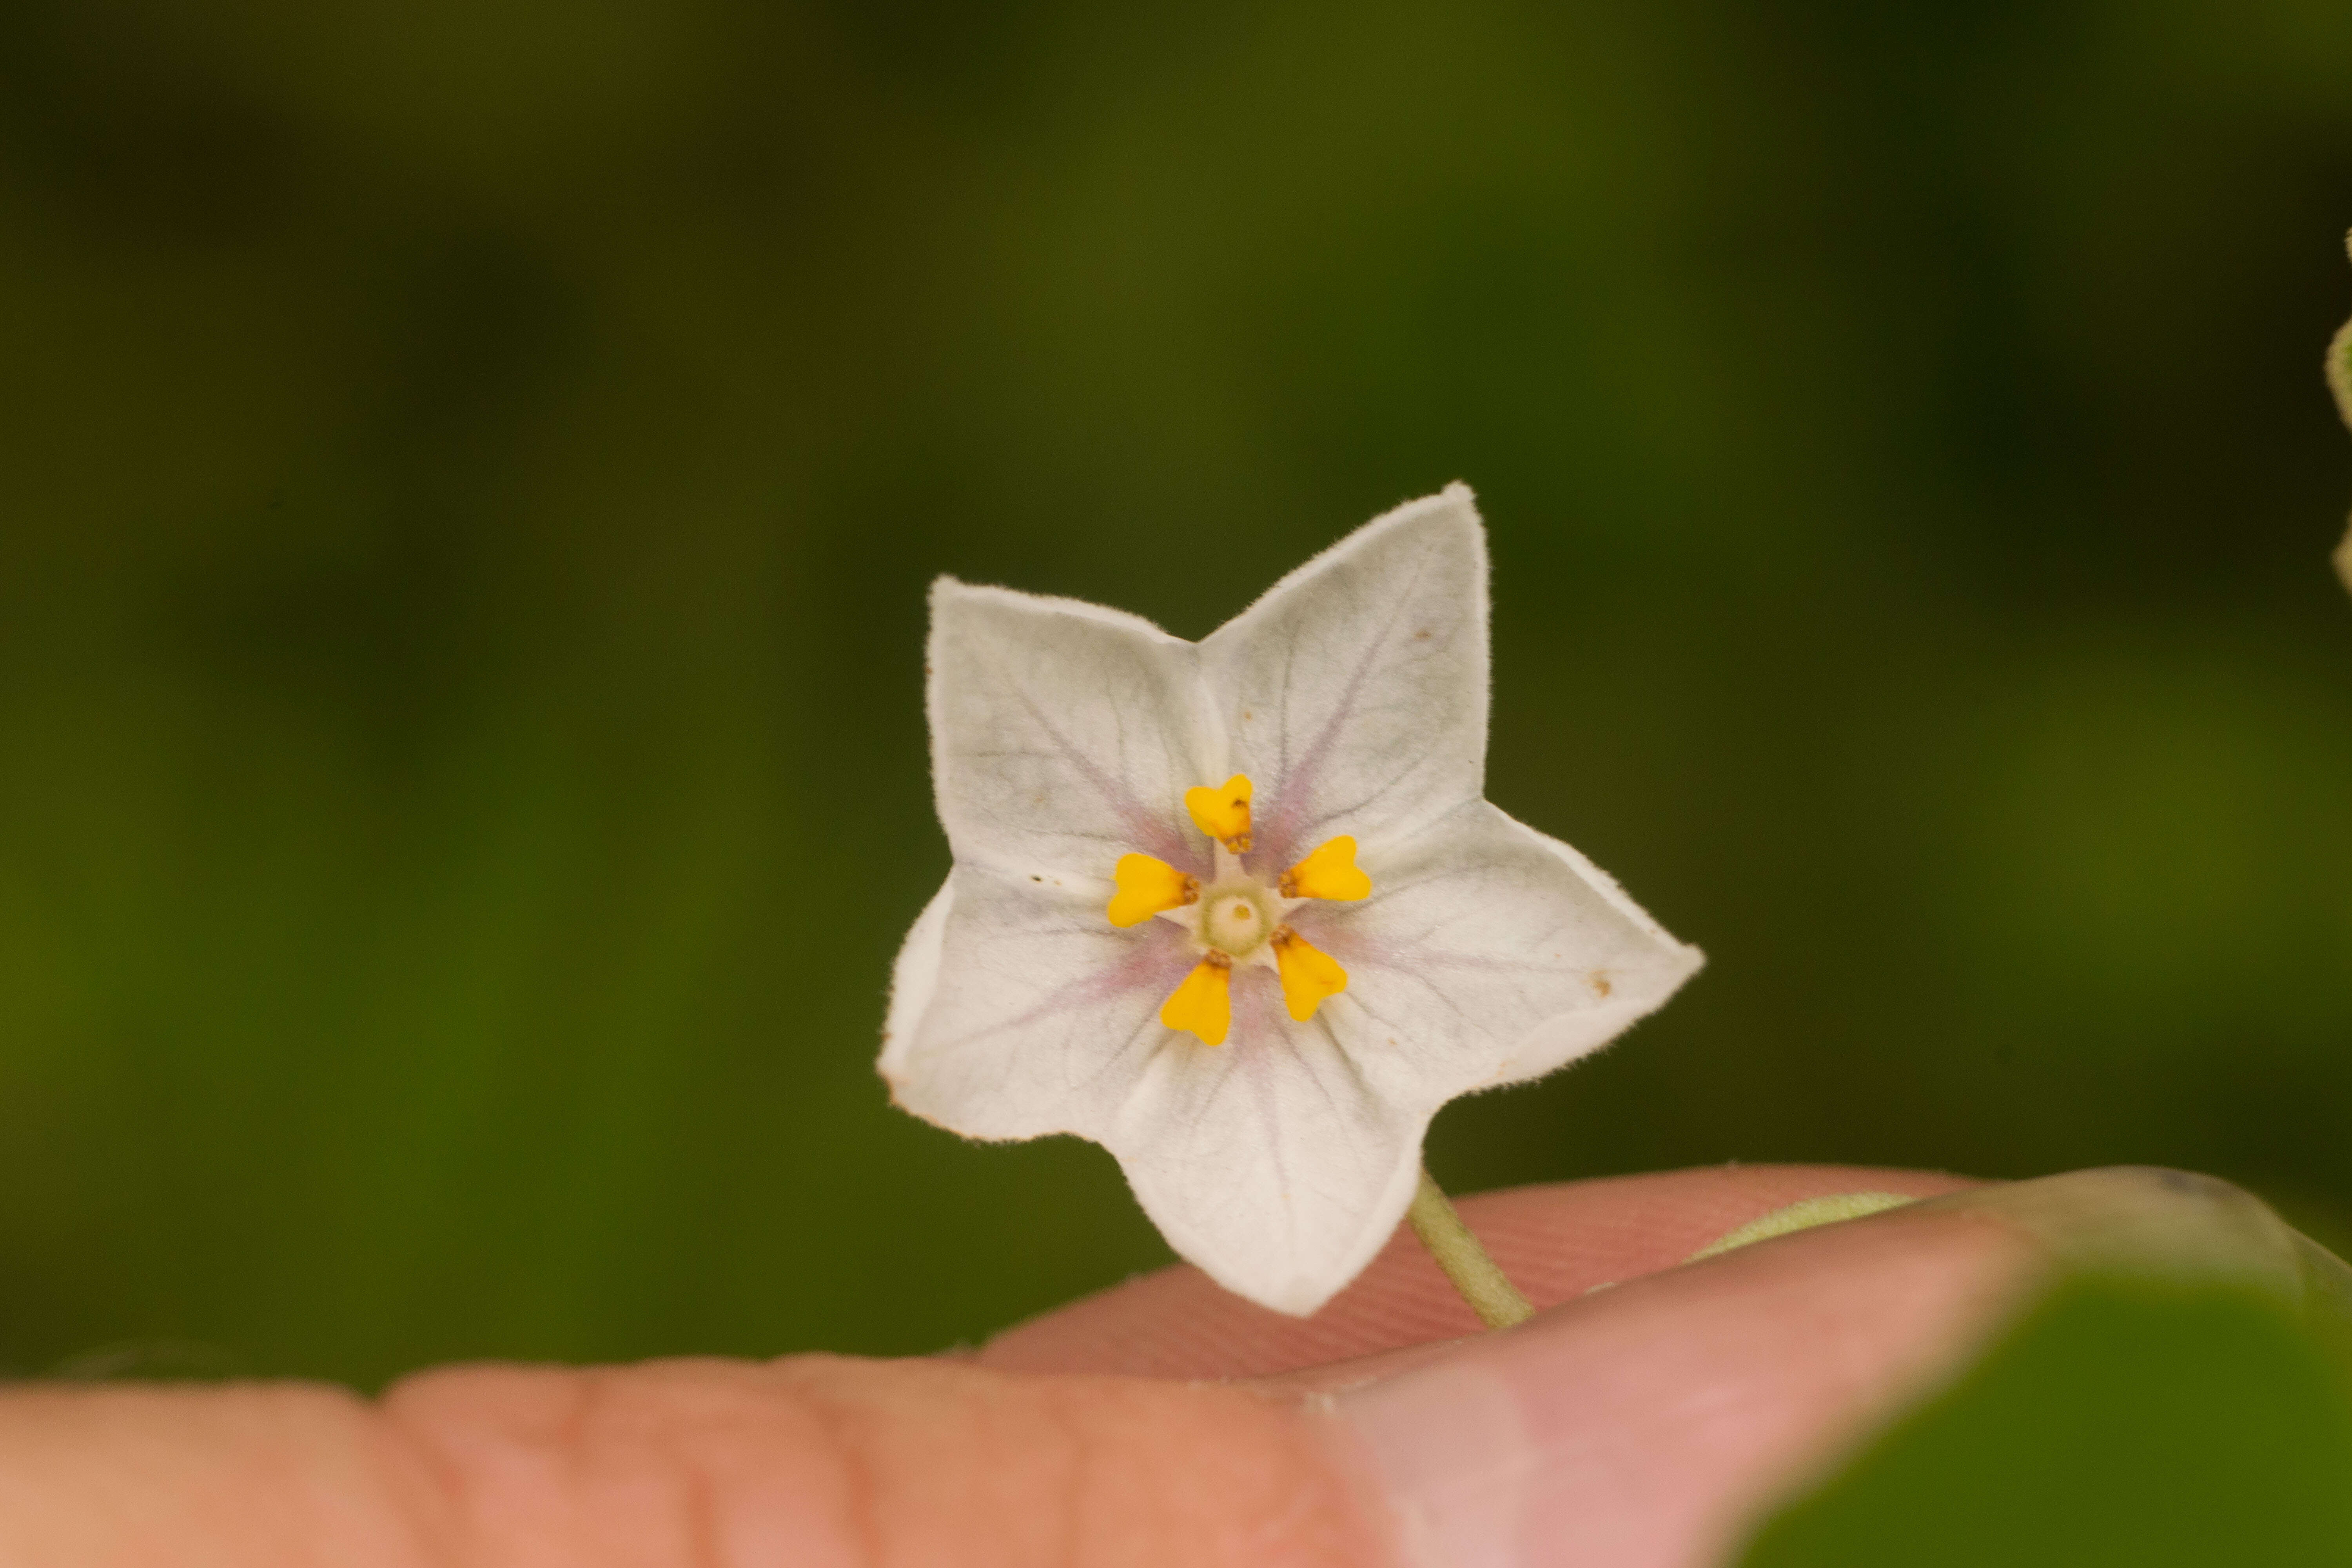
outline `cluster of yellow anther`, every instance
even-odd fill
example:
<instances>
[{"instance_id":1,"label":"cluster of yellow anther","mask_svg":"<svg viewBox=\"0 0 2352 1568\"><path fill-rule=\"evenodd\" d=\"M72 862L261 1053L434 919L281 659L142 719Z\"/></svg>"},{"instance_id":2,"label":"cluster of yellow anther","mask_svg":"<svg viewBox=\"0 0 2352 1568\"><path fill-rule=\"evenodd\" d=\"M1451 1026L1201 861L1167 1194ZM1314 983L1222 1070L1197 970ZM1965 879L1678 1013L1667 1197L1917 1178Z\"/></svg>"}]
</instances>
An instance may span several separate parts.
<instances>
[{"instance_id":1,"label":"cluster of yellow anther","mask_svg":"<svg viewBox=\"0 0 2352 1568\"><path fill-rule=\"evenodd\" d=\"M1276 968L1291 1017L1302 1022L1311 1019L1323 1001L1345 989L1348 976L1339 963L1309 944L1278 917L1287 903L1304 899L1359 900L1371 892L1370 879L1354 863L1356 842L1345 835L1327 841L1283 873L1273 887L1240 869L1234 858L1250 849L1252 784L1246 776L1236 774L1221 786L1201 786L1186 791L1185 805L1196 827L1223 847L1219 877L1204 890L1198 879L1151 856L1133 852L1120 858L1114 871L1116 891L1106 911L1112 925L1128 928L1161 914L1200 906L1183 918L1204 955L1165 1003L1159 1017L1167 1028L1192 1032L1208 1046L1221 1045L1230 1030L1232 971L1236 961Z\"/></svg>"}]
</instances>

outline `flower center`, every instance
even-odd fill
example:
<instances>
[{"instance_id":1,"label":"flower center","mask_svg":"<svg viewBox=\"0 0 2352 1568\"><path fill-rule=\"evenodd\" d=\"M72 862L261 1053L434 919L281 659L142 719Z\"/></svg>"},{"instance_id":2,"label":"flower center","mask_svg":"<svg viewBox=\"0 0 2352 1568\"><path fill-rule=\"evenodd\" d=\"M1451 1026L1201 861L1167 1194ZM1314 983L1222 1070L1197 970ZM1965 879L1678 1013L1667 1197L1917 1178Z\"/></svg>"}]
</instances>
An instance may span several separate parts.
<instances>
[{"instance_id":1,"label":"flower center","mask_svg":"<svg viewBox=\"0 0 2352 1568\"><path fill-rule=\"evenodd\" d=\"M1157 918L1173 921L1189 933L1202 958L1165 1003L1159 1016L1164 1026L1194 1034L1206 1047L1222 1045L1230 1027L1235 963L1275 971L1290 1016L1301 1024L1313 1018L1321 1004L1348 986L1345 968L1283 921L1304 900L1359 900L1370 896L1371 879L1355 865L1356 840L1349 836L1333 837L1279 875L1273 885L1244 869L1240 858L1252 848L1251 780L1237 773L1222 785L1188 789L1183 803L1195 826L1213 843L1215 884L1203 890L1199 879L1148 854L1126 853L1116 864L1106 915L1113 927L1127 929Z\"/></svg>"},{"instance_id":2,"label":"flower center","mask_svg":"<svg viewBox=\"0 0 2352 1568\"><path fill-rule=\"evenodd\" d=\"M1261 890L1228 888L1213 890L1207 897L1200 934L1206 945L1235 957L1246 956L1269 937L1274 924L1260 900Z\"/></svg>"}]
</instances>

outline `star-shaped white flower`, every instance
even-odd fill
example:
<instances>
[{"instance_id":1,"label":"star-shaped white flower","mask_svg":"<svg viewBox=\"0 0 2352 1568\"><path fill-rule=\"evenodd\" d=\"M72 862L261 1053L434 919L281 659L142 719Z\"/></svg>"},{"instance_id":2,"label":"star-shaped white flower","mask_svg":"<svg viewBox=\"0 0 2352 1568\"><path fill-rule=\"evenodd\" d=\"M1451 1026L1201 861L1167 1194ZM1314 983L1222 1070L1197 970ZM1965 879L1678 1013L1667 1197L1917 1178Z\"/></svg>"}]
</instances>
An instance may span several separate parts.
<instances>
[{"instance_id":1,"label":"star-shaped white flower","mask_svg":"<svg viewBox=\"0 0 2352 1568\"><path fill-rule=\"evenodd\" d=\"M1247 611L1197 645L1111 608L940 579L932 591L928 700L938 805L955 864L898 956L879 1068L904 1109L966 1136L1000 1141L1072 1132L1108 1146L1173 1248L1234 1291L1286 1313L1309 1314L1356 1275L1394 1229L1413 1194L1428 1121L1456 1095L1538 1077L1592 1050L1662 1004L1701 963L1580 854L1507 816L1483 798L1489 667L1486 541L1469 490L1461 485L1385 514L1286 577Z\"/></svg>"}]
</instances>

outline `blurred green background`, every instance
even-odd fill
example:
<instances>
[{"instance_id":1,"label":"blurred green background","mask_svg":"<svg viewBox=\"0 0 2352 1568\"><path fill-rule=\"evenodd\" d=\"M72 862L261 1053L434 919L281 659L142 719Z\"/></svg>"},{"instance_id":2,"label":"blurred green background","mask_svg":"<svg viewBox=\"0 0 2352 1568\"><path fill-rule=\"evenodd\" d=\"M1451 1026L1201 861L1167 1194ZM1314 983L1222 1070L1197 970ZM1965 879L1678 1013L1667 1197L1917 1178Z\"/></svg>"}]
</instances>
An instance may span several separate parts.
<instances>
[{"instance_id":1,"label":"blurred green background","mask_svg":"<svg viewBox=\"0 0 2352 1568\"><path fill-rule=\"evenodd\" d=\"M2125 1160L2200 1166L2249 1184L2338 1246L2352 1230L2352 607L2326 569L2352 481L2317 362L2352 300L2352 10L2333 0L2126 0L1894 6L1810 0L1613 4L833 4L24 0L0 15L0 1365L21 1372L178 1341L240 1368L373 1381L440 1357L921 1350L968 1339L1166 1257L1106 1155L1079 1143L971 1147L891 1111L871 1068L889 957L947 863L929 805L919 685L923 584L939 572L1122 605L1197 637L1355 522L1459 476L1479 488L1497 557L1493 798L1588 851L1713 963L1676 1004L1592 1064L1441 1117L1431 1162L1457 1188L1733 1159L1884 1161L2009 1175Z\"/></svg>"}]
</instances>

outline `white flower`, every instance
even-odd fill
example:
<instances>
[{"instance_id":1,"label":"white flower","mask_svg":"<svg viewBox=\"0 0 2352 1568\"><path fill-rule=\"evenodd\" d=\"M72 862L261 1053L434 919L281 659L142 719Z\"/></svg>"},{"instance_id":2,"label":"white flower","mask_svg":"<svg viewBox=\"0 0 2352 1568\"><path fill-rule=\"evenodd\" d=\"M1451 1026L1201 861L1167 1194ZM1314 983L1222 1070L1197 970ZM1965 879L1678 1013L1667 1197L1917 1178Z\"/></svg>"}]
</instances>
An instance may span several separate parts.
<instances>
[{"instance_id":1,"label":"white flower","mask_svg":"<svg viewBox=\"0 0 2352 1568\"><path fill-rule=\"evenodd\" d=\"M1110 608L940 579L931 596L928 700L938 806L955 864L897 958L880 1068L904 1109L968 1137L1007 1140L1073 1132L1108 1146L1173 1248L1232 1290L1286 1313L1309 1314L1354 1277L1394 1229L1414 1192L1426 1124L1454 1096L1541 1076L1599 1047L1663 1003L1700 963L1580 854L1510 818L1482 797L1489 666L1485 538L1469 490L1461 485L1385 514L1286 577L1244 614L1197 645Z\"/></svg>"}]
</instances>

